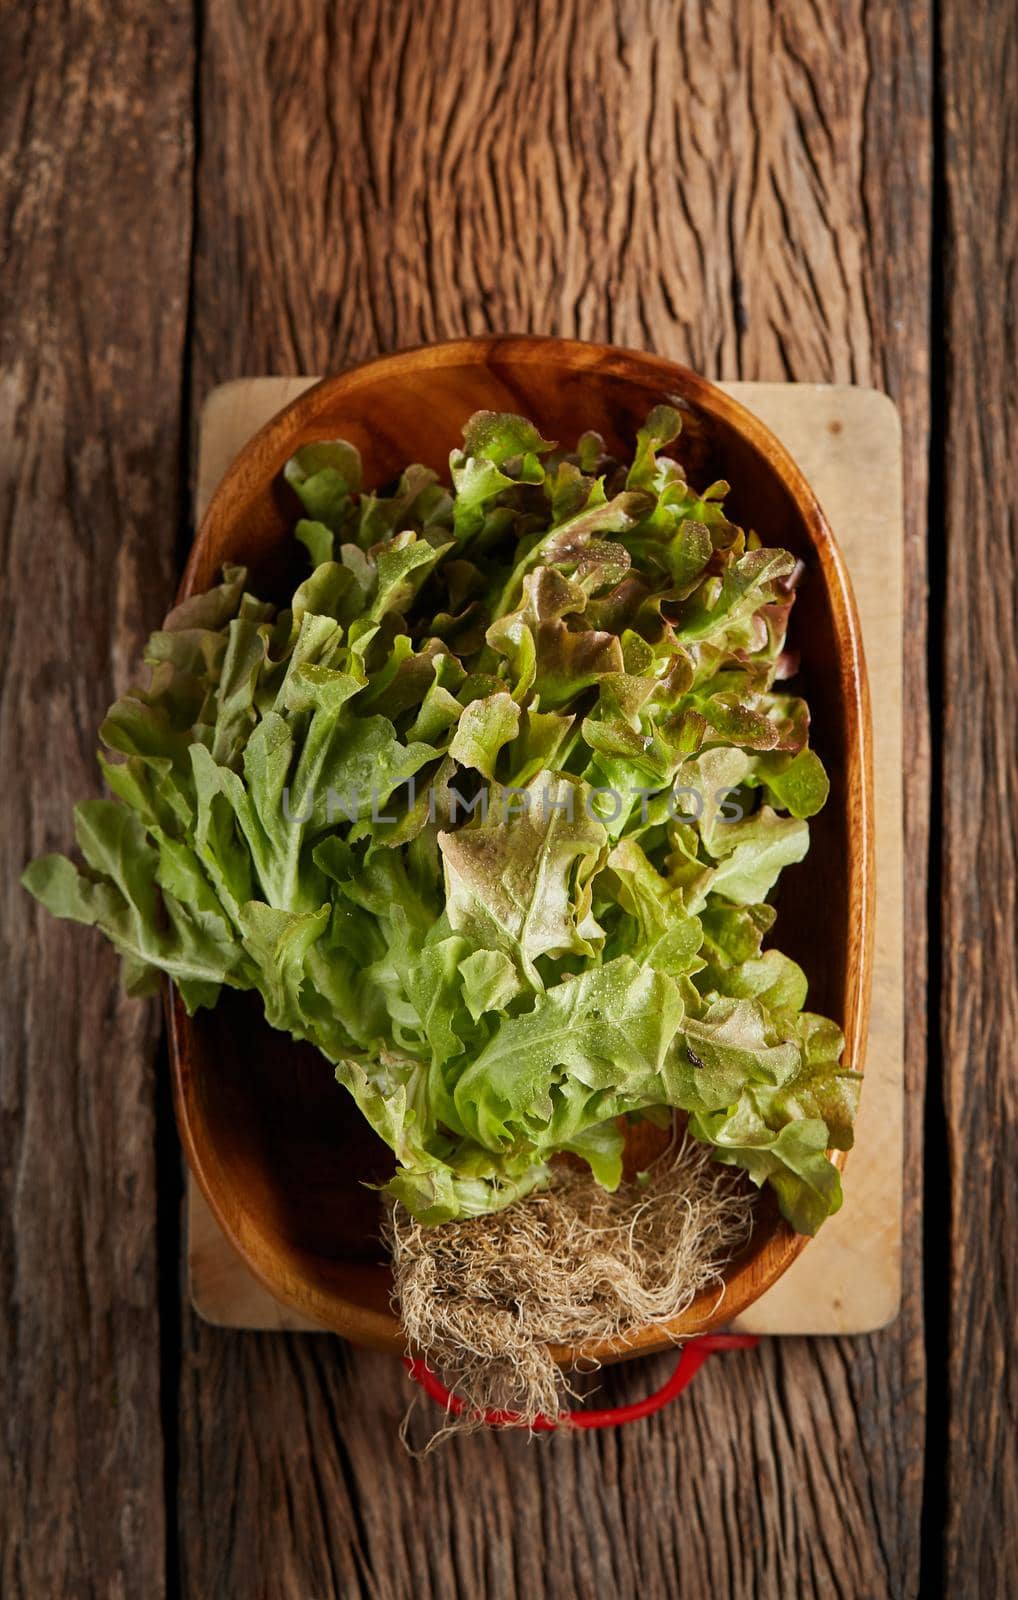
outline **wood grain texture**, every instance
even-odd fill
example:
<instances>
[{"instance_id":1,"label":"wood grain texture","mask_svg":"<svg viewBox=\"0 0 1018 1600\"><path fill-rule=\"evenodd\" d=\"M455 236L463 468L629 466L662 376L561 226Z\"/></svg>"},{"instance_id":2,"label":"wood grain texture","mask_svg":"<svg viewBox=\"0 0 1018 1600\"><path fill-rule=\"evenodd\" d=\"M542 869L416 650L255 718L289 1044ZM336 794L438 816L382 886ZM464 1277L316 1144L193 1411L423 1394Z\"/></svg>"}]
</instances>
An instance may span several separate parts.
<instances>
[{"instance_id":1,"label":"wood grain texture","mask_svg":"<svg viewBox=\"0 0 1018 1600\"><path fill-rule=\"evenodd\" d=\"M101 939L44 917L16 881L30 854L67 845L72 801L98 790L93 731L116 690L123 689L172 586L178 500L178 438L190 223L191 14L171 0L155 19L146 4L118 3L5 9L1 86L0 189L5 210L0 397L0 522L4 579L0 625L0 767L4 779L0 911L3 945L0 1063L0 1268L6 1314L0 1333L2 1383L0 1589L5 1596L159 1596L164 1584L164 1483L160 1393L153 1086L157 1013L122 997L115 958Z\"/></svg>"},{"instance_id":2,"label":"wood grain texture","mask_svg":"<svg viewBox=\"0 0 1018 1600\"><path fill-rule=\"evenodd\" d=\"M983 1600L1014 1593L1018 1574L1018 1371L1013 1360L1018 1310L1018 911L1016 714L1018 710L1018 476L1014 466L1018 423L1018 12L1006 3L971 10L949 0L942 13L948 235L945 262L947 389L943 491L948 559L944 592L944 727L941 842L943 873L942 1038L950 1179L949 1414L945 1580L948 1593Z\"/></svg>"},{"instance_id":3,"label":"wood grain texture","mask_svg":"<svg viewBox=\"0 0 1018 1600\"><path fill-rule=\"evenodd\" d=\"M907 773L910 951L907 1269L903 1315L895 1328L861 1341L788 1342L713 1363L675 1409L622 1433L530 1447L518 1439L481 1436L416 1465L394 1439L407 1388L392 1360L344 1350L324 1338L220 1333L185 1315L180 1427L181 1560L186 1592L198 1595L587 1595L909 1595L917 1590L923 1434L923 1359L918 1212L925 999L923 938L928 750L923 681L929 224L930 36L924 4L590 4L332 5L211 0L204 18L192 412L212 384L248 372L334 370L377 351L463 332L538 330L645 346L719 377L875 382L896 396L905 424L909 550L907 704L912 736ZM632 1397L664 1376L660 1361L605 1378L609 1398Z\"/></svg>"}]
</instances>

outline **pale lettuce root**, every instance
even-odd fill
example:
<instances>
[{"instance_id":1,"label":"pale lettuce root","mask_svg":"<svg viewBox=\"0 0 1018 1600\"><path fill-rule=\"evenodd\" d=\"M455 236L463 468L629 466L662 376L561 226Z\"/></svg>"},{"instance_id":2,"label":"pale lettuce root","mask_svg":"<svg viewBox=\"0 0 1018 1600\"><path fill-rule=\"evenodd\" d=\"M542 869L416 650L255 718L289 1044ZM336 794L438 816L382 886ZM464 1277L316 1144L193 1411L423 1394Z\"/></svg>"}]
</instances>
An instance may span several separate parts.
<instances>
[{"instance_id":1,"label":"pale lettuce root","mask_svg":"<svg viewBox=\"0 0 1018 1600\"><path fill-rule=\"evenodd\" d=\"M557 1165L549 1185L494 1214L425 1227L397 1202L391 1208L387 1228L395 1279L394 1299L409 1340L466 1406L460 1416L448 1414L422 1448L427 1450L448 1433L474 1430L487 1408L514 1412L526 1428L539 1416L558 1416L575 1393L569 1376L553 1359L548 1346L633 1337L639 1330L675 1319L706 1288L724 1295L723 1269L750 1236L754 1197L743 1181L718 1166L706 1147L679 1134L645 1174L609 1193L582 1170ZM409 1412L402 1433L409 1446Z\"/></svg>"}]
</instances>

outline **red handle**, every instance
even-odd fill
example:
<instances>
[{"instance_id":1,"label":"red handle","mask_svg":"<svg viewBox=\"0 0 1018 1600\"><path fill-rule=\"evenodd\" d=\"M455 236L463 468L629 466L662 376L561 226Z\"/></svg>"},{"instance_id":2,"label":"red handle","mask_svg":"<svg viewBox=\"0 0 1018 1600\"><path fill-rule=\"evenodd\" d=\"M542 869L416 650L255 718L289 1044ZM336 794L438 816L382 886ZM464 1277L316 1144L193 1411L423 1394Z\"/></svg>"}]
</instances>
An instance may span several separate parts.
<instances>
[{"instance_id":1,"label":"red handle","mask_svg":"<svg viewBox=\"0 0 1018 1600\"><path fill-rule=\"evenodd\" d=\"M698 1336L686 1343L669 1378L661 1388L639 1401L626 1405L596 1410L563 1412L557 1420L540 1414L531 1425L535 1431L553 1431L563 1422L587 1429L621 1426L659 1411L683 1390L706 1360L716 1351L754 1347L758 1342L757 1336L719 1334ZM465 1400L449 1391L423 1359L404 1357L403 1363L412 1378L449 1413L460 1416L465 1408ZM483 1419L487 1425L496 1427L520 1425L522 1419L513 1412L485 1411Z\"/></svg>"}]
</instances>

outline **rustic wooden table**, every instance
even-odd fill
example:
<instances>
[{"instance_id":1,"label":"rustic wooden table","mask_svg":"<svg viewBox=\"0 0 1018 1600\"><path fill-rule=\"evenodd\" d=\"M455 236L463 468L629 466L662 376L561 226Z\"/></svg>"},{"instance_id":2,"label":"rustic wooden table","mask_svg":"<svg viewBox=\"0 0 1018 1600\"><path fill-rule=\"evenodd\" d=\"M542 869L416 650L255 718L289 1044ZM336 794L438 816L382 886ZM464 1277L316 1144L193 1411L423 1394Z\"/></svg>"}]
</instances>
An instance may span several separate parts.
<instances>
[{"instance_id":1,"label":"rustic wooden table","mask_svg":"<svg viewBox=\"0 0 1018 1600\"><path fill-rule=\"evenodd\" d=\"M0 1588L5 1596L442 1596L580 1596L1003 1595L1016 1584L1016 1187L1015 489L1018 13L1001 3L588 0L439 0L419 5L372 0L84 0L7 6L3 57L2 614L3 937L2 1088ZM28 854L67 843L70 803L96 785L92 730L166 607L189 535L190 457L197 409L210 385L242 373L326 371L407 343L487 329L548 331L653 348L714 376L859 382L889 389L905 422L908 544L906 702L908 1068L905 1297L899 1322L871 1338L779 1341L712 1363L678 1405L636 1428L532 1447L517 1437L478 1436L414 1463L395 1439L407 1389L393 1363L321 1337L217 1333L192 1316L179 1282L181 1176L156 1009L123 999L109 950L35 910L14 880ZM663 1369L614 1371L609 1393L636 1396Z\"/></svg>"}]
</instances>

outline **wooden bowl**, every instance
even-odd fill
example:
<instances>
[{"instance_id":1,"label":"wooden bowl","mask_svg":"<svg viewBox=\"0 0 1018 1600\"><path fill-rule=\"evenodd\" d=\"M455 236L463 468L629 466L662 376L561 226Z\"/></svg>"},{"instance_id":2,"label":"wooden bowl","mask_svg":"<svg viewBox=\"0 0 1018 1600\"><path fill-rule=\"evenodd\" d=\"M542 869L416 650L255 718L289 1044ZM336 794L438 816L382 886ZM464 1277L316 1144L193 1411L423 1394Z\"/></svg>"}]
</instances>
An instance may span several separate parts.
<instances>
[{"instance_id":1,"label":"wooden bowl","mask_svg":"<svg viewBox=\"0 0 1018 1600\"><path fill-rule=\"evenodd\" d=\"M519 411L535 421L544 435L571 444L584 429L598 429L613 449L626 449L651 405L666 400L681 408L685 427L674 451L699 487L721 476L733 485L727 504L734 520L800 557L807 567L793 614L792 640L801 657L801 685L813 713L813 741L831 776L830 803L813 822L809 861L782 874L777 929L780 947L800 961L810 980L810 1006L839 1020L846 1034L846 1060L860 1069L866 1040L873 891L873 816L868 694L858 620L842 559L816 499L788 453L759 421L723 392L684 368L651 355L550 338L503 337L460 340L385 357L319 383L274 417L235 459L208 507L184 574L180 598L210 587L224 562L245 563L257 594L288 594L300 570L300 554L288 534L295 510L280 477L285 460L311 440L345 438L361 450L367 485L385 484L409 461L421 461L443 473L465 420L478 408ZM170 999L172 1069L179 1129L192 1170L220 1226L254 1273L279 1300L346 1338L395 1352L405 1348L399 1322L390 1307L390 1275L378 1237L378 1195L364 1183L384 1181L393 1161L318 1053L269 1029L256 996L226 992L217 1008L189 1020L175 992ZM727 1269L725 1294L705 1293L672 1326L672 1334L694 1334L728 1322L773 1284L807 1242L785 1224L767 1193L760 1196L751 1243ZM627 1346L598 1345L586 1351L605 1361L665 1347L663 1331L650 1327Z\"/></svg>"}]
</instances>

